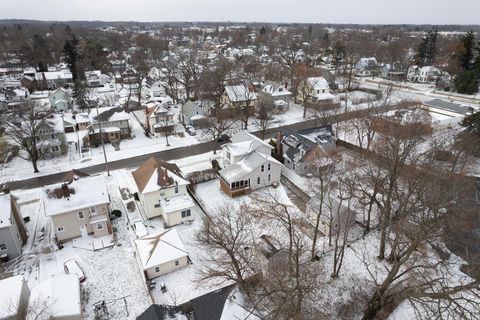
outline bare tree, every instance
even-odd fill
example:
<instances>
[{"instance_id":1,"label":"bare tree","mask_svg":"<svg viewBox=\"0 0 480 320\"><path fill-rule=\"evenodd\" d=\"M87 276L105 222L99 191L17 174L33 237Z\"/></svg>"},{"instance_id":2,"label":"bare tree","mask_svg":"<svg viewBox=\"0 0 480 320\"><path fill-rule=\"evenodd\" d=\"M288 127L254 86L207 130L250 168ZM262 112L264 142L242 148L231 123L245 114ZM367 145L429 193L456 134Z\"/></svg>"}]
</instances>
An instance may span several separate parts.
<instances>
[{"instance_id":1,"label":"bare tree","mask_svg":"<svg viewBox=\"0 0 480 320\"><path fill-rule=\"evenodd\" d=\"M211 216L205 216L201 228L197 234L197 240L208 249L209 253L208 263L202 271L200 281L212 280L221 283L232 281L243 287L247 277L252 271L250 264L254 257L253 253L254 243L250 218L237 208L233 206L225 204L217 209Z\"/></svg>"},{"instance_id":2,"label":"bare tree","mask_svg":"<svg viewBox=\"0 0 480 320\"><path fill-rule=\"evenodd\" d=\"M255 124L257 128L260 132L262 139L265 139L265 135L268 128L270 128L273 123L274 119L272 116L273 108L273 102L268 99L259 99L257 104L256 113Z\"/></svg>"},{"instance_id":3,"label":"bare tree","mask_svg":"<svg viewBox=\"0 0 480 320\"><path fill-rule=\"evenodd\" d=\"M234 119L229 119L212 117L208 117L206 121L204 129L205 135L213 140L218 142L219 138L223 135L227 133L236 122ZM214 154L216 154L217 149L215 146L214 150Z\"/></svg>"},{"instance_id":4,"label":"bare tree","mask_svg":"<svg viewBox=\"0 0 480 320\"><path fill-rule=\"evenodd\" d=\"M39 172L37 164L38 160L43 156L43 145L45 144L46 140L42 138L43 131L47 125L45 118L48 116L49 112L43 112L38 110L39 107L35 104L31 102L25 102L18 111L10 116L5 125L6 129L6 133L20 149L24 151L27 155L23 156L20 152L19 156L27 160L31 161L35 173Z\"/></svg>"},{"instance_id":5,"label":"bare tree","mask_svg":"<svg viewBox=\"0 0 480 320\"><path fill-rule=\"evenodd\" d=\"M384 316L403 301L408 300L416 305L420 304L424 308L428 308L431 303L440 303L435 307L450 309L446 310L447 314L469 318L479 311L478 304L468 296L472 295L478 299L479 280L465 279L456 284L449 282L449 263L447 258L437 259L422 254L423 250L433 251L432 246L441 238L445 215L455 202L461 182L452 175L445 174L439 175L430 165L426 165L420 169L409 169L409 174L402 177L401 191L396 201L396 212L390 221L392 233L388 240L391 252L386 269L386 276L379 278L377 273L370 269L368 259L362 259L375 285L375 289L365 310L363 319L374 319Z\"/></svg>"}]
</instances>

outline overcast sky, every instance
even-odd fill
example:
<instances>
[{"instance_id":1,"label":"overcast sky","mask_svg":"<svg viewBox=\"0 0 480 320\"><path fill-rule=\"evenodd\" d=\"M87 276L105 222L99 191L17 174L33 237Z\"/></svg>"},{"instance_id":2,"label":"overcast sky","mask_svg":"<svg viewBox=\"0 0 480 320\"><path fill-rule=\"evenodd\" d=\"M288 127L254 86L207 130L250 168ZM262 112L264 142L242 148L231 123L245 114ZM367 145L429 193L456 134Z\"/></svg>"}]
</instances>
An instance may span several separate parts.
<instances>
[{"instance_id":1,"label":"overcast sky","mask_svg":"<svg viewBox=\"0 0 480 320\"><path fill-rule=\"evenodd\" d=\"M68 20L141 21L231 21L335 23L422 24L480 24L480 0L317 0L0 0L0 19L9 19Z\"/></svg>"}]
</instances>

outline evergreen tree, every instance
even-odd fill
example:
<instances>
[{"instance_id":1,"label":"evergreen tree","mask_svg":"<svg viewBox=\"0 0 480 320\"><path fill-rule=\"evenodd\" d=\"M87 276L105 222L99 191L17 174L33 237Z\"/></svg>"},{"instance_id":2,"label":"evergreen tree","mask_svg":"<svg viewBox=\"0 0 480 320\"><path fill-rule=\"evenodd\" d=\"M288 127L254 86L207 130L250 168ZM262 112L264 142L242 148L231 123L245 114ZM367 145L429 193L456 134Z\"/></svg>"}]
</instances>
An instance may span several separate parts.
<instances>
[{"instance_id":1,"label":"evergreen tree","mask_svg":"<svg viewBox=\"0 0 480 320\"><path fill-rule=\"evenodd\" d=\"M455 88L458 93L467 94L474 94L478 92L478 88L480 83L479 74L478 70L464 70L455 77L454 84Z\"/></svg>"},{"instance_id":2,"label":"evergreen tree","mask_svg":"<svg viewBox=\"0 0 480 320\"><path fill-rule=\"evenodd\" d=\"M427 35L422 38L422 41L417 49L415 59L416 64L420 66L431 65L433 64L436 56L437 50L437 46L438 32L436 28L430 31Z\"/></svg>"},{"instance_id":3,"label":"evergreen tree","mask_svg":"<svg viewBox=\"0 0 480 320\"><path fill-rule=\"evenodd\" d=\"M475 37L474 33L471 31L466 34L465 35L462 39L464 50L465 51L461 54L460 59L461 64L464 69L469 70L473 68L474 55Z\"/></svg>"},{"instance_id":4,"label":"evergreen tree","mask_svg":"<svg viewBox=\"0 0 480 320\"><path fill-rule=\"evenodd\" d=\"M465 117L460 124L464 127L466 127L468 131L479 136L480 136L480 112L477 112Z\"/></svg>"}]
</instances>

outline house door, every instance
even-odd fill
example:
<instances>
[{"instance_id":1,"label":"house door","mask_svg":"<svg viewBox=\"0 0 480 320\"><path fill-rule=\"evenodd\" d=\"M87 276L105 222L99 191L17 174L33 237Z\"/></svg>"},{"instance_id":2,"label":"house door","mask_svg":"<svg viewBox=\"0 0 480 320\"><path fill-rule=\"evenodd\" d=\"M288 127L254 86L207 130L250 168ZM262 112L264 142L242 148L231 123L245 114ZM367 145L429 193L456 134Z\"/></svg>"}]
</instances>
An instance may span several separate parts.
<instances>
[{"instance_id":1,"label":"house door","mask_svg":"<svg viewBox=\"0 0 480 320\"><path fill-rule=\"evenodd\" d=\"M82 226L80 227L81 237L86 237L88 236L88 232L87 231L86 226Z\"/></svg>"}]
</instances>

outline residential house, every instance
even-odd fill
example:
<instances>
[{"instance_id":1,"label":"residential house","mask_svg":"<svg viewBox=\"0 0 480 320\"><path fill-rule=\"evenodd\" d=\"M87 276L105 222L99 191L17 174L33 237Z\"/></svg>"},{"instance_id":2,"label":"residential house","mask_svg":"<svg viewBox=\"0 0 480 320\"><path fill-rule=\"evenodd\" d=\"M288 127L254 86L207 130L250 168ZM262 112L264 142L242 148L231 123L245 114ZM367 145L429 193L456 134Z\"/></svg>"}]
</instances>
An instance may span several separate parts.
<instances>
[{"instance_id":1,"label":"residential house","mask_svg":"<svg viewBox=\"0 0 480 320\"><path fill-rule=\"evenodd\" d=\"M157 137L173 134L175 131L175 125L173 120L174 116L174 113L169 111L168 109L160 105L154 103L150 103L152 105L149 109L147 106L148 113L147 114L147 124L150 132L153 136Z\"/></svg>"},{"instance_id":2,"label":"residential house","mask_svg":"<svg viewBox=\"0 0 480 320\"><path fill-rule=\"evenodd\" d=\"M95 237L101 237L112 233L112 229L109 215L110 211L110 199L107 189L104 176L102 175L86 177L79 177L75 175L67 181L51 185L44 186L42 189L42 198L45 215L51 218L54 228L55 235L59 241L67 241L81 236L84 237L91 234Z\"/></svg>"},{"instance_id":3,"label":"residential house","mask_svg":"<svg viewBox=\"0 0 480 320\"><path fill-rule=\"evenodd\" d=\"M188 253L176 229L173 228L163 230L159 233L139 238L134 241L146 278L150 280L154 278L182 268L188 266L189 262Z\"/></svg>"},{"instance_id":4,"label":"residential house","mask_svg":"<svg viewBox=\"0 0 480 320\"><path fill-rule=\"evenodd\" d=\"M124 84L136 84L137 82L137 74L136 70L132 67L128 66L121 74L121 82Z\"/></svg>"},{"instance_id":5,"label":"residential house","mask_svg":"<svg viewBox=\"0 0 480 320\"><path fill-rule=\"evenodd\" d=\"M181 112L182 122L186 125L190 125L196 128L201 128L205 126L207 121L206 113L203 108L200 102L188 101L182 106Z\"/></svg>"},{"instance_id":6,"label":"residential house","mask_svg":"<svg viewBox=\"0 0 480 320\"><path fill-rule=\"evenodd\" d=\"M294 171L298 174L302 176L322 169L333 164L333 152L336 148L336 141L331 125L323 127L300 131L296 133L292 133L286 134L281 141L283 151L284 165L289 169Z\"/></svg>"},{"instance_id":7,"label":"residential house","mask_svg":"<svg viewBox=\"0 0 480 320\"><path fill-rule=\"evenodd\" d=\"M306 79L306 81L301 81L297 89L297 95L296 100L300 103L304 103L308 102L316 104L324 104L333 103L336 97L330 92L330 88L326 79L322 77L311 77Z\"/></svg>"},{"instance_id":8,"label":"residential house","mask_svg":"<svg viewBox=\"0 0 480 320\"><path fill-rule=\"evenodd\" d=\"M89 114L90 125L88 126L89 134L88 138L90 145L95 147L101 144L100 126L101 124L103 139L104 143L118 144L122 139L129 139L131 136L131 132L129 122L130 115L121 108L115 107L102 107L98 108L92 109Z\"/></svg>"},{"instance_id":9,"label":"residential house","mask_svg":"<svg viewBox=\"0 0 480 320\"><path fill-rule=\"evenodd\" d=\"M439 82L450 82L450 77L448 74L433 66L426 66L422 67L416 66L411 66L408 70L407 75L407 79L411 82L415 82L427 84L435 84Z\"/></svg>"},{"instance_id":10,"label":"residential house","mask_svg":"<svg viewBox=\"0 0 480 320\"><path fill-rule=\"evenodd\" d=\"M195 205L188 193L187 188L189 182L183 178L179 168L175 164L167 162L151 157L136 170L131 173L138 189L138 197L143 206L145 213L148 218L153 218L158 216L162 216L167 226L171 226L190 221L194 219Z\"/></svg>"},{"instance_id":11,"label":"residential house","mask_svg":"<svg viewBox=\"0 0 480 320\"><path fill-rule=\"evenodd\" d=\"M23 275L17 275L1 280L0 281L0 320L17 320L26 319L26 315L28 306L28 301L30 292Z\"/></svg>"},{"instance_id":12,"label":"residential house","mask_svg":"<svg viewBox=\"0 0 480 320\"><path fill-rule=\"evenodd\" d=\"M73 103L73 99L70 95L64 88L60 87L60 88L56 89L50 93L48 98L52 109L58 112L63 112L68 110L72 107Z\"/></svg>"},{"instance_id":13,"label":"residential house","mask_svg":"<svg viewBox=\"0 0 480 320\"><path fill-rule=\"evenodd\" d=\"M19 256L22 252L22 247L27 238L27 235L19 207L17 203L17 199L14 195L10 194L8 188L5 187L3 191L0 195L0 257L2 258L11 259Z\"/></svg>"},{"instance_id":14,"label":"residential house","mask_svg":"<svg viewBox=\"0 0 480 320\"><path fill-rule=\"evenodd\" d=\"M57 274L44 281L32 288L28 305L31 313L26 319L34 318L41 320L83 320L81 300L81 292L79 279L77 275L69 274ZM38 317L34 314L42 307L42 314Z\"/></svg>"},{"instance_id":15,"label":"residential house","mask_svg":"<svg viewBox=\"0 0 480 320\"><path fill-rule=\"evenodd\" d=\"M398 81L402 81L406 80L407 71L406 71L400 63L393 63L391 64L384 64L381 68L380 73L380 77L381 77L388 80Z\"/></svg>"},{"instance_id":16,"label":"residential house","mask_svg":"<svg viewBox=\"0 0 480 320\"><path fill-rule=\"evenodd\" d=\"M231 137L231 142L222 146L222 163L224 168L219 171L220 179L220 189L232 197L237 196L256 189L269 186L280 181L281 171L281 164L270 155L274 147L251 134L246 131L242 131Z\"/></svg>"},{"instance_id":17,"label":"residential house","mask_svg":"<svg viewBox=\"0 0 480 320\"><path fill-rule=\"evenodd\" d=\"M48 90L53 90L64 86L67 84L72 82L72 73L67 69L59 71L36 72L34 78L32 79L26 76L22 80L22 85L25 85L30 91L34 91L41 90L39 91Z\"/></svg>"},{"instance_id":18,"label":"residential house","mask_svg":"<svg viewBox=\"0 0 480 320\"><path fill-rule=\"evenodd\" d=\"M98 87L102 87L106 84L110 82L110 80L111 80L109 76L104 74L99 70L96 70L92 71L85 71L85 74L87 86L92 88Z\"/></svg>"},{"instance_id":19,"label":"residential house","mask_svg":"<svg viewBox=\"0 0 480 320\"><path fill-rule=\"evenodd\" d=\"M218 113L213 115L219 118L233 118L238 116L240 112L247 113L254 116L257 98L257 94L247 85L241 84L242 85L225 86L225 90L221 97L220 101L222 105L222 109L215 111Z\"/></svg>"},{"instance_id":20,"label":"residential house","mask_svg":"<svg viewBox=\"0 0 480 320\"><path fill-rule=\"evenodd\" d=\"M283 113L289 108L291 100L292 94L286 87L275 82L267 81L265 85L259 93L259 98L263 98L273 102L274 110L277 113Z\"/></svg>"},{"instance_id":21,"label":"residential house","mask_svg":"<svg viewBox=\"0 0 480 320\"><path fill-rule=\"evenodd\" d=\"M38 137L39 135L37 145L41 152L45 158L49 158L61 156L66 154L68 149L64 127L64 123L61 116L54 115L41 121Z\"/></svg>"},{"instance_id":22,"label":"residential house","mask_svg":"<svg viewBox=\"0 0 480 320\"><path fill-rule=\"evenodd\" d=\"M311 224L315 226L318 218L319 220L318 230L324 235L337 235L339 231L340 233L352 227L356 218L356 214L352 207L352 205L348 200L344 200L331 195L326 195L322 202L317 196L313 198L306 204L306 213L309 218Z\"/></svg>"},{"instance_id":23,"label":"residential house","mask_svg":"<svg viewBox=\"0 0 480 320\"><path fill-rule=\"evenodd\" d=\"M367 58L362 58L354 64L354 71L357 76L363 77L374 76L378 75L379 69L379 65L375 57L369 57Z\"/></svg>"}]
</instances>

